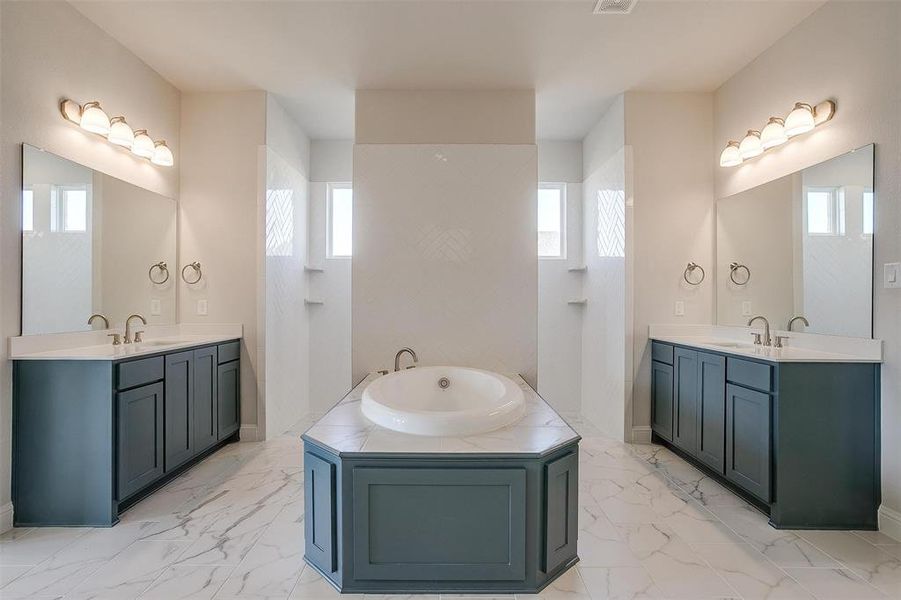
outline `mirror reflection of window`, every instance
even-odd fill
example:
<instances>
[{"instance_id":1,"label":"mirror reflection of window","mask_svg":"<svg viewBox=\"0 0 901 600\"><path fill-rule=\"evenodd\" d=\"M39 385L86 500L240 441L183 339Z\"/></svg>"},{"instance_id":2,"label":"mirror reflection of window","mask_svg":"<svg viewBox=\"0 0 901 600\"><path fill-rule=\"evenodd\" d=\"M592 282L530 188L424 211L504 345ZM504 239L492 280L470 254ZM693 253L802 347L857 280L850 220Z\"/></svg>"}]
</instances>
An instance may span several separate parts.
<instances>
[{"instance_id":1,"label":"mirror reflection of window","mask_svg":"<svg viewBox=\"0 0 901 600\"><path fill-rule=\"evenodd\" d=\"M806 195L807 213L807 234L812 235L844 235L845 231L844 199L838 188L809 188Z\"/></svg>"},{"instance_id":2,"label":"mirror reflection of window","mask_svg":"<svg viewBox=\"0 0 901 600\"><path fill-rule=\"evenodd\" d=\"M874 234L874 192L871 190L867 190L863 192L862 207L862 219L863 223L862 228L862 233L866 235L870 235Z\"/></svg>"},{"instance_id":3,"label":"mirror reflection of window","mask_svg":"<svg viewBox=\"0 0 901 600\"><path fill-rule=\"evenodd\" d=\"M24 232L34 232L34 194L33 190L23 190L22 201L22 227Z\"/></svg>"}]
</instances>

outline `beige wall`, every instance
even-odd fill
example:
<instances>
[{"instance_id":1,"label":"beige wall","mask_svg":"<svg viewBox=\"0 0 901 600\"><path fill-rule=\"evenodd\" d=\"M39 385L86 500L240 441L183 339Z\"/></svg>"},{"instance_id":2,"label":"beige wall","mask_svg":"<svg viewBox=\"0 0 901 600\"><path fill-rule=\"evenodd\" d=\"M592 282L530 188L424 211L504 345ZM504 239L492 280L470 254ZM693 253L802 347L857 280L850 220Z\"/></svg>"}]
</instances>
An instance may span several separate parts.
<instances>
[{"instance_id":1,"label":"beige wall","mask_svg":"<svg viewBox=\"0 0 901 600\"><path fill-rule=\"evenodd\" d=\"M185 323L242 323L244 327L241 378L242 407L241 414L242 424L257 424L257 378L260 373L258 327L258 291L256 285L259 267L258 202L258 153L266 138L266 94L261 91L183 94L181 112L182 177L179 210L180 234L179 257L181 266L198 260L204 269L201 284L189 286L180 280L179 320ZM197 315L197 300L207 300L208 315Z\"/></svg>"},{"instance_id":2,"label":"beige wall","mask_svg":"<svg viewBox=\"0 0 901 600\"><path fill-rule=\"evenodd\" d=\"M356 95L355 140L356 144L535 144L535 90L456 91L357 90Z\"/></svg>"},{"instance_id":3,"label":"beige wall","mask_svg":"<svg viewBox=\"0 0 901 600\"><path fill-rule=\"evenodd\" d=\"M713 187L714 175L712 93L672 93L630 92L625 95L625 144L632 150L633 184L633 258L631 271L634 282L631 324L634 375L632 417L633 435L648 436L650 423L650 350L647 337L649 324L686 323L712 323L714 314L714 291L715 207ZM707 270L708 276L701 286L688 286L681 277L688 261L695 261ZM684 316L675 316L675 301L684 301Z\"/></svg>"},{"instance_id":4,"label":"beige wall","mask_svg":"<svg viewBox=\"0 0 901 600\"><path fill-rule=\"evenodd\" d=\"M9 524L10 476L10 365L6 360L6 337L19 334L19 303L21 144L27 142L121 179L171 198L177 198L181 161L179 139L179 92L145 64L64 2L2 2L0 6L2 29L2 70L0 174L0 326L2 370L0 378L0 530ZM157 167L78 129L60 117L57 104L62 96L84 102L97 99L111 115L123 113L133 125L147 127L155 138L164 138L174 153L176 166L171 168Z\"/></svg>"},{"instance_id":5,"label":"beige wall","mask_svg":"<svg viewBox=\"0 0 901 600\"><path fill-rule=\"evenodd\" d=\"M876 142L875 319L875 337L883 339L885 362L882 368L882 506L880 528L901 539L901 396L901 290L882 288L882 264L901 260L901 120L901 4L893 2L869 2L863 7L857 2L829 2L724 84L715 94L715 144L708 160L712 165L728 139L733 139L750 127L763 125L770 115L784 115L796 101L817 102L830 97L838 103L835 119L822 127L738 168L716 168L716 192L722 198L828 159L869 143Z\"/></svg>"}]
</instances>

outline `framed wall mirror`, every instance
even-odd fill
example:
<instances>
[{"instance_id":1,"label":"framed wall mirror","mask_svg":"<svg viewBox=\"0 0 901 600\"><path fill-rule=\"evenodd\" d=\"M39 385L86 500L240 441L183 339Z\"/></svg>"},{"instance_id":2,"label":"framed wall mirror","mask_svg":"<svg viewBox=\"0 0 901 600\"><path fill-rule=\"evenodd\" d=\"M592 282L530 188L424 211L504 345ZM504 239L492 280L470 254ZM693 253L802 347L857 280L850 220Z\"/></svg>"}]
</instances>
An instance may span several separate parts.
<instances>
[{"instance_id":1,"label":"framed wall mirror","mask_svg":"<svg viewBox=\"0 0 901 600\"><path fill-rule=\"evenodd\" d=\"M874 192L874 145L869 145L718 201L717 206L717 323L721 325L746 325L751 315L764 315L774 328L786 329L791 318L803 316L809 324L796 320L795 331L856 337L873 337L873 240L877 207Z\"/></svg>"},{"instance_id":2,"label":"framed wall mirror","mask_svg":"<svg viewBox=\"0 0 901 600\"><path fill-rule=\"evenodd\" d=\"M85 331L92 328L87 321L92 313L101 313L109 317L111 324L122 323L130 313L141 312L152 324L174 324L176 320L176 201L29 145L23 145L22 238L22 335ZM102 322L93 326L102 329Z\"/></svg>"}]
</instances>

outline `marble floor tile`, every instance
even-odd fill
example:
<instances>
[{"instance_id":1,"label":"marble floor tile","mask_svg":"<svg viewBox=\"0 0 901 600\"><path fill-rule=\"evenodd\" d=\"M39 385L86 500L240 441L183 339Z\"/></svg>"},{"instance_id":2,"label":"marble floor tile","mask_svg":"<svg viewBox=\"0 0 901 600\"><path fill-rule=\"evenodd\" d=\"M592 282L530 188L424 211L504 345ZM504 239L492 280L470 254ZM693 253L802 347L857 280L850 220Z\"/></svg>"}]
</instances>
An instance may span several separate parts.
<instances>
[{"instance_id":1,"label":"marble floor tile","mask_svg":"<svg viewBox=\"0 0 901 600\"><path fill-rule=\"evenodd\" d=\"M211 600L230 574L234 567L226 566L176 565L164 570L158 578L140 596L141 600Z\"/></svg>"},{"instance_id":2,"label":"marble floor tile","mask_svg":"<svg viewBox=\"0 0 901 600\"><path fill-rule=\"evenodd\" d=\"M901 560L849 532L837 531L805 531L798 534L840 562L874 587L891 597L901 598Z\"/></svg>"},{"instance_id":3,"label":"marble floor tile","mask_svg":"<svg viewBox=\"0 0 901 600\"><path fill-rule=\"evenodd\" d=\"M745 600L813 600L813 596L802 588L792 577L769 561L759 552L748 544L700 544L692 546L694 550L712 566L741 596Z\"/></svg>"},{"instance_id":4,"label":"marble floor tile","mask_svg":"<svg viewBox=\"0 0 901 600\"><path fill-rule=\"evenodd\" d=\"M232 573L217 594L216 598L287 598L295 588L305 564L303 560L304 548L303 524L280 524L266 530L263 535Z\"/></svg>"},{"instance_id":5,"label":"marble floor tile","mask_svg":"<svg viewBox=\"0 0 901 600\"><path fill-rule=\"evenodd\" d=\"M29 529L25 531L14 529L4 534L0 541L0 566L16 566L35 565L45 560L86 533L89 529L83 528L46 527Z\"/></svg>"},{"instance_id":6,"label":"marble floor tile","mask_svg":"<svg viewBox=\"0 0 901 600\"><path fill-rule=\"evenodd\" d=\"M876 598L888 598L884 594L864 581L849 569L795 568L787 568L786 572L819 600L864 600Z\"/></svg>"},{"instance_id":7,"label":"marble floor tile","mask_svg":"<svg viewBox=\"0 0 901 600\"><path fill-rule=\"evenodd\" d=\"M592 600L656 600L665 598L656 585L643 567L625 567L597 568L579 567L580 573Z\"/></svg>"},{"instance_id":8,"label":"marble floor tile","mask_svg":"<svg viewBox=\"0 0 901 600\"><path fill-rule=\"evenodd\" d=\"M853 531L854 534L875 545L901 545L901 540L895 539L880 531Z\"/></svg>"},{"instance_id":9,"label":"marble floor tile","mask_svg":"<svg viewBox=\"0 0 901 600\"><path fill-rule=\"evenodd\" d=\"M0 590L18 578L26 573L35 567L29 566L0 566Z\"/></svg>"},{"instance_id":10,"label":"marble floor tile","mask_svg":"<svg viewBox=\"0 0 901 600\"><path fill-rule=\"evenodd\" d=\"M313 568L308 565L305 565L299 578L290 594L290 599L295 600L325 600L343 598L348 598L358 600L364 597L361 595L341 594Z\"/></svg>"},{"instance_id":11,"label":"marble floor tile","mask_svg":"<svg viewBox=\"0 0 901 600\"><path fill-rule=\"evenodd\" d=\"M562 600L590 600L590 595L576 567L571 567L537 594L516 594L517 600L521 599Z\"/></svg>"}]
</instances>

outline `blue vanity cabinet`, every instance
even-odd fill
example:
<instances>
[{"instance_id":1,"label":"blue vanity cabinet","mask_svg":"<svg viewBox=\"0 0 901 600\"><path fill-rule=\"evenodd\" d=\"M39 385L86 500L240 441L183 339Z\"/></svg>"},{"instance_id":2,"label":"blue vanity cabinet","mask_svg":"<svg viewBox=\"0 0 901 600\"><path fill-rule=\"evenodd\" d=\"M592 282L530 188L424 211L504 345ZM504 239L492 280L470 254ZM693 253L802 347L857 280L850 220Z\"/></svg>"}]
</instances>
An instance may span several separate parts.
<instances>
[{"instance_id":1,"label":"blue vanity cabinet","mask_svg":"<svg viewBox=\"0 0 901 600\"><path fill-rule=\"evenodd\" d=\"M699 366L698 352L676 347L674 353L674 399L673 422L673 443L685 452L692 455L696 454L698 424Z\"/></svg>"},{"instance_id":2,"label":"blue vanity cabinet","mask_svg":"<svg viewBox=\"0 0 901 600\"><path fill-rule=\"evenodd\" d=\"M769 394L729 383L726 388L726 463L725 474L728 479L767 504L770 500L771 434L771 398Z\"/></svg>"},{"instance_id":3,"label":"blue vanity cabinet","mask_svg":"<svg viewBox=\"0 0 901 600\"><path fill-rule=\"evenodd\" d=\"M725 430L724 425L726 414L726 359L722 356L699 351L698 356L698 423L696 453L697 458L719 473L723 473L725 468Z\"/></svg>"},{"instance_id":4,"label":"blue vanity cabinet","mask_svg":"<svg viewBox=\"0 0 901 600\"><path fill-rule=\"evenodd\" d=\"M193 424L194 450L199 453L215 445L218 440L218 354L216 345L193 351L193 358L194 383L193 387L194 399Z\"/></svg>"},{"instance_id":5,"label":"blue vanity cabinet","mask_svg":"<svg viewBox=\"0 0 901 600\"><path fill-rule=\"evenodd\" d=\"M122 360L15 360L13 367L13 483L14 523L18 526L113 526L118 520L118 514L226 443L237 440L239 425L239 341L222 344L209 344L175 352L153 354ZM231 360L219 365L221 355Z\"/></svg>"},{"instance_id":6,"label":"blue vanity cabinet","mask_svg":"<svg viewBox=\"0 0 901 600\"><path fill-rule=\"evenodd\" d=\"M652 360L651 371L651 396L652 404L651 409L652 421L652 431L667 441L673 442L673 402L674 396L673 383L672 348L670 346L669 363L656 360Z\"/></svg>"},{"instance_id":7,"label":"blue vanity cabinet","mask_svg":"<svg viewBox=\"0 0 901 600\"><path fill-rule=\"evenodd\" d=\"M125 499L157 481L164 473L164 384L161 381L116 393L117 417L118 498Z\"/></svg>"},{"instance_id":8,"label":"blue vanity cabinet","mask_svg":"<svg viewBox=\"0 0 901 600\"><path fill-rule=\"evenodd\" d=\"M194 351L185 351L165 356L165 471L169 472L193 457L195 453L194 436Z\"/></svg>"}]
</instances>

